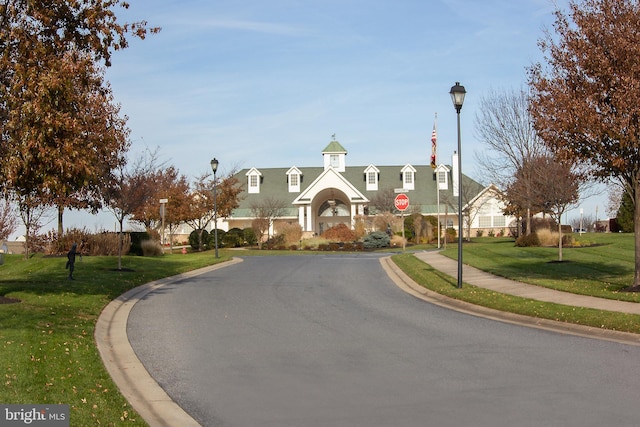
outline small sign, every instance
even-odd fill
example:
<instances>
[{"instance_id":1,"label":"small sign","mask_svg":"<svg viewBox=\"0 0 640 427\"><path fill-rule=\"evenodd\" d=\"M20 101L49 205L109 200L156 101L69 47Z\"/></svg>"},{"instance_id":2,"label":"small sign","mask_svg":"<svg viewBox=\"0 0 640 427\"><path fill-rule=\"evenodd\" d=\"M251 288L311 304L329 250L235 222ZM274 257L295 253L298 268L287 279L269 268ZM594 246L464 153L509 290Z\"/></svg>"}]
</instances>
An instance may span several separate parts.
<instances>
[{"instance_id":1,"label":"small sign","mask_svg":"<svg viewBox=\"0 0 640 427\"><path fill-rule=\"evenodd\" d=\"M164 198L165 199L160 199L159 203L163 204L164 203L168 203L168 199Z\"/></svg>"},{"instance_id":2,"label":"small sign","mask_svg":"<svg viewBox=\"0 0 640 427\"><path fill-rule=\"evenodd\" d=\"M395 188L394 191L394 193L398 194L399 193L406 193L409 191L403 188Z\"/></svg>"},{"instance_id":3,"label":"small sign","mask_svg":"<svg viewBox=\"0 0 640 427\"><path fill-rule=\"evenodd\" d=\"M409 206L409 199L407 195L403 193L400 193L395 197L394 204L396 208L397 209L402 212L404 212Z\"/></svg>"}]
</instances>

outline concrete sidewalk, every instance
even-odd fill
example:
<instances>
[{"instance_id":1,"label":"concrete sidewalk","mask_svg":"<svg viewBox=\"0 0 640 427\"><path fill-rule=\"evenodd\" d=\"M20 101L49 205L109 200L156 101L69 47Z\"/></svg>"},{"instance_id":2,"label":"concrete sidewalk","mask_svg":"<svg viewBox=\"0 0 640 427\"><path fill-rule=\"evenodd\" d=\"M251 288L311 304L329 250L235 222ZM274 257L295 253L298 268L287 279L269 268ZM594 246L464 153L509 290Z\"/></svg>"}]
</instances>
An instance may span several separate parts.
<instances>
[{"instance_id":1,"label":"concrete sidewalk","mask_svg":"<svg viewBox=\"0 0 640 427\"><path fill-rule=\"evenodd\" d=\"M640 314L640 304L631 302L619 301L575 294L559 291L515 281L490 274L470 266L463 264L463 283L468 283L475 286L493 290L500 293L571 306L591 308L595 309L634 314ZM456 260L443 256L437 251L426 251L413 254L418 258L434 268L452 277L457 278L458 265Z\"/></svg>"}]
</instances>

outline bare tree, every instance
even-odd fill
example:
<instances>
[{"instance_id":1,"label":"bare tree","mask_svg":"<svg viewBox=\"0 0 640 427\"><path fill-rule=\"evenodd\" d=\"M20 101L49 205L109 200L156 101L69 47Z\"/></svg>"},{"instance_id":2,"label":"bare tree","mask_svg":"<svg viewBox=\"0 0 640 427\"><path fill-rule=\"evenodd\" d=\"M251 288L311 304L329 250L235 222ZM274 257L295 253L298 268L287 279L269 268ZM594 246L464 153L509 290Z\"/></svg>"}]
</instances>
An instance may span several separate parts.
<instances>
[{"instance_id":1,"label":"bare tree","mask_svg":"<svg viewBox=\"0 0 640 427\"><path fill-rule=\"evenodd\" d=\"M32 241L42 225L42 220L47 217L47 212L50 206L42 203L42 201L36 196L21 196L17 199L19 214L25 227L25 240L24 247L25 251L24 258L28 259L30 255L30 250L34 245Z\"/></svg>"},{"instance_id":2,"label":"bare tree","mask_svg":"<svg viewBox=\"0 0 640 427\"><path fill-rule=\"evenodd\" d=\"M622 204L623 196L625 190L622 186L614 184L610 186L608 196L608 201L606 209L606 212L609 218L615 218L619 209Z\"/></svg>"},{"instance_id":3,"label":"bare tree","mask_svg":"<svg viewBox=\"0 0 640 427\"><path fill-rule=\"evenodd\" d=\"M136 211L152 196L153 188L150 184L148 177L154 172L156 167L153 159L142 155L128 168L123 164L119 167L114 175L111 183L106 190L104 195L107 207L115 216L119 224L118 270L122 270L122 254L124 242L124 232L123 228L124 221Z\"/></svg>"},{"instance_id":4,"label":"bare tree","mask_svg":"<svg viewBox=\"0 0 640 427\"><path fill-rule=\"evenodd\" d=\"M192 189L191 193L188 198L189 209L185 213L184 222L199 232L199 248L203 249L203 243L202 239L203 231L216 217L221 218L225 218L229 216L233 210L238 207L238 197L242 190L237 179L233 177L236 171L232 171L224 176L216 177L216 183L211 173L204 173L197 177ZM216 196L214 201L214 184L216 187Z\"/></svg>"},{"instance_id":5,"label":"bare tree","mask_svg":"<svg viewBox=\"0 0 640 427\"><path fill-rule=\"evenodd\" d=\"M261 201L251 204L251 211L254 218L257 218L251 223L258 239L260 249L261 247L261 241L266 230L268 242L270 235L270 230L272 229L274 221L285 213L288 203L284 200L268 197Z\"/></svg>"},{"instance_id":6,"label":"bare tree","mask_svg":"<svg viewBox=\"0 0 640 427\"><path fill-rule=\"evenodd\" d=\"M543 154L547 151L544 145L537 135L529 109L529 94L523 89L519 91L492 91L480 100L480 105L475 120L477 137L486 146L481 152L476 154L477 160L491 181L502 189L509 187L513 182L518 171L529 171L524 166L526 162ZM527 233L531 231L530 218L534 213L533 206L528 202L531 198L529 185L533 177L520 175L519 180L519 200L510 199L512 203L517 203L524 210L527 223Z\"/></svg>"},{"instance_id":7,"label":"bare tree","mask_svg":"<svg viewBox=\"0 0 640 427\"><path fill-rule=\"evenodd\" d=\"M532 180L529 185L533 199L542 207L542 211L549 214L558 225L559 240L558 249L558 261L563 261L562 244L563 237L562 228L562 217L569 207L576 204L579 199L579 191L582 175L575 171L573 165L562 162L550 155L545 155L532 160L526 163L525 168L530 170L521 173Z\"/></svg>"},{"instance_id":8,"label":"bare tree","mask_svg":"<svg viewBox=\"0 0 640 427\"><path fill-rule=\"evenodd\" d=\"M375 193L370 199L369 206L369 214L373 215L386 212L395 212L395 206L394 202L396 194L393 188L384 188Z\"/></svg>"},{"instance_id":9,"label":"bare tree","mask_svg":"<svg viewBox=\"0 0 640 427\"><path fill-rule=\"evenodd\" d=\"M586 214L574 217L570 220L570 224L573 230L583 230L587 231L594 230L595 232L595 225L596 223L595 216L590 214Z\"/></svg>"}]
</instances>

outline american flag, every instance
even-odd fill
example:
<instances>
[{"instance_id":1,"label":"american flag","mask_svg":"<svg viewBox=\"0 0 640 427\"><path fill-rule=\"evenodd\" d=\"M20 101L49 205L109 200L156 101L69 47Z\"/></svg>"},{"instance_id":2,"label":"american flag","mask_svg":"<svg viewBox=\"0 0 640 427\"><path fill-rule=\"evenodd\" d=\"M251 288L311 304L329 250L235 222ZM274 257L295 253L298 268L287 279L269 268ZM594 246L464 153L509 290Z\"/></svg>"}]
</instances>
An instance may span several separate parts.
<instances>
[{"instance_id":1,"label":"american flag","mask_svg":"<svg viewBox=\"0 0 640 427\"><path fill-rule=\"evenodd\" d=\"M431 137L432 147L431 162L431 166L434 170L436 167L436 161L437 143L436 145L437 139L436 123L434 120L434 124L432 133Z\"/></svg>"}]
</instances>

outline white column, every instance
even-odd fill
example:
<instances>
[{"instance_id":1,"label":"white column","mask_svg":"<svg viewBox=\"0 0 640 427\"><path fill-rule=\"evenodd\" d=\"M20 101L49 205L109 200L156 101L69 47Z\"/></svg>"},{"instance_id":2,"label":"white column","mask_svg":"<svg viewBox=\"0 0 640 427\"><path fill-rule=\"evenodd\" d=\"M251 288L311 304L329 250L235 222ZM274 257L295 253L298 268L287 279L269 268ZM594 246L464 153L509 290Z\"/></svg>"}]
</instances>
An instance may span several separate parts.
<instances>
[{"instance_id":1,"label":"white column","mask_svg":"<svg viewBox=\"0 0 640 427\"><path fill-rule=\"evenodd\" d=\"M352 230L355 229L355 217L357 213L357 205L354 203L352 203L351 206L351 228Z\"/></svg>"},{"instance_id":2,"label":"white column","mask_svg":"<svg viewBox=\"0 0 640 427\"><path fill-rule=\"evenodd\" d=\"M306 231L313 231L312 216L311 205L307 205L306 208L307 224Z\"/></svg>"},{"instance_id":3,"label":"white column","mask_svg":"<svg viewBox=\"0 0 640 427\"><path fill-rule=\"evenodd\" d=\"M299 206L299 214L298 212L299 218L299 224L304 232L305 230L304 211L305 212L304 206Z\"/></svg>"}]
</instances>

